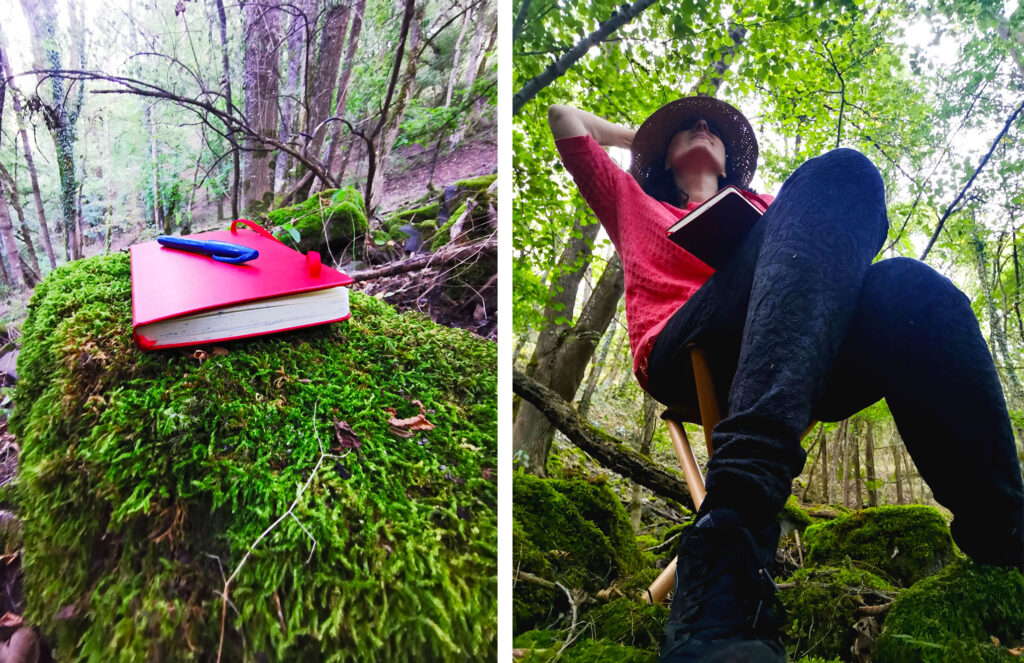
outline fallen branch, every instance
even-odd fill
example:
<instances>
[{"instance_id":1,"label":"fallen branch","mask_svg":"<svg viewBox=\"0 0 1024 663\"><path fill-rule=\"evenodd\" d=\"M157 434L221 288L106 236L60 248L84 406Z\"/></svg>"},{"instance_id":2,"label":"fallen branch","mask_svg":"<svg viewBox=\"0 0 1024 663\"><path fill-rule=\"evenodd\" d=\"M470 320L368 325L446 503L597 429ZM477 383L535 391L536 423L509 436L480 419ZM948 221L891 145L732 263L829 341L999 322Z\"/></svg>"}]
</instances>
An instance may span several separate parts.
<instances>
[{"instance_id":1,"label":"fallen branch","mask_svg":"<svg viewBox=\"0 0 1024 663\"><path fill-rule=\"evenodd\" d=\"M350 274L354 282L360 282L419 270L427 267L444 265L469 259L477 255L496 255L498 245L497 238L493 237L483 241L468 245L442 249L436 253L404 259L376 268L363 270Z\"/></svg>"},{"instance_id":2,"label":"fallen branch","mask_svg":"<svg viewBox=\"0 0 1024 663\"><path fill-rule=\"evenodd\" d=\"M690 510L696 510L684 480L653 463L649 458L638 453L616 438L586 422L571 405L552 390L520 372L513 370L513 391L538 409L575 445L590 455L603 466L618 473L664 497L675 500Z\"/></svg>"}]
</instances>

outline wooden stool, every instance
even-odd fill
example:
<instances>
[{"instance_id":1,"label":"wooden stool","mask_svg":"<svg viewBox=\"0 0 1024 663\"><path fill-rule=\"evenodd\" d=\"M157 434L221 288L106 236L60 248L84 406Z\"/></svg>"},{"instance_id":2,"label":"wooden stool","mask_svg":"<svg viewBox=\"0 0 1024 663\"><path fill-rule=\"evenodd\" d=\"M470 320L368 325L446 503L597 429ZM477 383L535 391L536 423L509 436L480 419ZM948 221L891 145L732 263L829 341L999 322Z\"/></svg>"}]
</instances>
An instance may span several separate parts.
<instances>
[{"instance_id":1,"label":"wooden stool","mask_svg":"<svg viewBox=\"0 0 1024 663\"><path fill-rule=\"evenodd\" d=\"M697 408L669 408L661 416L665 421L695 507L698 511L706 495L703 477L682 424L688 422L703 425L709 459L713 452L712 441L712 430L721 419L720 410L713 379L705 352L697 345L691 343L689 347L698 400ZM669 564L648 588L646 599L649 603L662 602L674 585L676 557ZM816 422L811 422L802 435L801 439L813 428Z\"/></svg>"}]
</instances>

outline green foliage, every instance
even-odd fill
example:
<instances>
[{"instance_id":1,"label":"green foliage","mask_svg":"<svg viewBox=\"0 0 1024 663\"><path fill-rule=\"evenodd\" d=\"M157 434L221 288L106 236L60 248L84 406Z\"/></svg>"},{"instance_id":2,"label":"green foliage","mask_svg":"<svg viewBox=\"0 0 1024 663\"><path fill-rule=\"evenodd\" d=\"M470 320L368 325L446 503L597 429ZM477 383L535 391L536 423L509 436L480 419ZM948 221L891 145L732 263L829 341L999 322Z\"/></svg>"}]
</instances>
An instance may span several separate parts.
<instances>
[{"instance_id":1,"label":"green foliage","mask_svg":"<svg viewBox=\"0 0 1024 663\"><path fill-rule=\"evenodd\" d=\"M231 344L227 355L198 360L186 352L143 353L132 346L129 257L118 254L63 266L37 287L23 331L19 388L10 427L22 443L21 470L13 490L23 522L26 619L48 632L60 658L136 661L158 655L165 660L201 660L218 647L223 582L270 523L285 512L308 481L293 514L262 540L231 585L224 660L394 660L414 651L431 660L485 659L496 655L496 386L495 345L460 331L438 327L420 315L398 313L378 300L352 293L353 318L343 323ZM407 440L390 432L387 407L406 418L419 411L413 400L421 400L435 428ZM341 449L332 422L347 422L361 441L358 453ZM312 477L322 447L332 454Z\"/></svg>"},{"instance_id":2,"label":"green foliage","mask_svg":"<svg viewBox=\"0 0 1024 663\"><path fill-rule=\"evenodd\" d=\"M1006 648L1024 645L1024 576L1017 570L998 567L978 565L967 559L961 559L948 566L939 573L902 592L885 620L884 630L878 640L875 660L879 663L903 663L907 661L918 661L922 663L1011 663L1020 659L1010 654Z\"/></svg>"},{"instance_id":3,"label":"green foliage","mask_svg":"<svg viewBox=\"0 0 1024 663\"><path fill-rule=\"evenodd\" d=\"M935 573L954 559L955 555L948 525L937 509L927 506L913 505L909 506L886 506L867 509L840 516L834 520L809 526L804 533L804 540L807 547L806 563L820 565L840 563L848 557L858 566L892 579L903 586L908 586L921 579Z\"/></svg>"},{"instance_id":4,"label":"green foliage","mask_svg":"<svg viewBox=\"0 0 1024 663\"><path fill-rule=\"evenodd\" d=\"M366 213L361 194L353 187L322 191L303 202L293 206L270 211L267 215L271 224L281 228L276 234L278 238L303 252L319 249L326 244L344 247L351 244L368 229Z\"/></svg>"},{"instance_id":5,"label":"green foliage","mask_svg":"<svg viewBox=\"0 0 1024 663\"><path fill-rule=\"evenodd\" d=\"M783 639L791 655L820 657L825 659L838 658L848 653L855 635L853 627L858 618L857 609L864 604L864 596L874 598L874 604L885 602L885 598L895 594L895 587L871 572L856 568L848 561L836 566L813 566L800 569L786 582L795 585L781 591L779 596L785 608L785 623L783 627Z\"/></svg>"}]
</instances>

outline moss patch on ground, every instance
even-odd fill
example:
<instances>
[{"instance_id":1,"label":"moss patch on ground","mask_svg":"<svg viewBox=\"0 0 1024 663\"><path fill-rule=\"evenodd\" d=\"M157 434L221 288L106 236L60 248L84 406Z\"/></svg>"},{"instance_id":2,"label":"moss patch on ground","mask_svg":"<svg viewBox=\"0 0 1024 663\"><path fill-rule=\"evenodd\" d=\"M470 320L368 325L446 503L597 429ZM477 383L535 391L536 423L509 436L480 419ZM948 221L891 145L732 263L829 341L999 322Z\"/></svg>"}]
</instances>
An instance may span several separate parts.
<instances>
[{"instance_id":1,"label":"moss patch on ground","mask_svg":"<svg viewBox=\"0 0 1024 663\"><path fill-rule=\"evenodd\" d=\"M299 487L308 484L293 513L262 540L232 584L223 660L400 660L414 651L425 660L479 660L496 657L496 345L462 331L438 327L420 314L399 314L377 300L353 292L351 321L230 344L226 355L212 354L203 361L180 351L143 353L132 345L129 256L118 254L65 264L37 286L23 330L19 383L11 426L22 447L20 472L12 489L23 524L26 620L42 627L55 644L58 658L95 661L208 660L219 644L222 584L263 531L295 501ZM387 407L408 418L420 410L411 401L422 401L435 428L404 439L391 432ZM336 422L349 424L356 437L337 432ZM330 454L313 477L322 446Z\"/></svg>"},{"instance_id":2,"label":"moss patch on ground","mask_svg":"<svg viewBox=\"0 0 1024 663\"><path fill-rule=\"evenodd\" d=\"M892 585L870 572L855 568L847 562L841 566L807 567L799 570L786 582L795 584L781 591L779 597L785 608L785 622L782 632L789 653L794 656L812 656L830 659L848 654L855 635L852 626L858 619L857 610L861 605L886 603L897 591Z\"/></svg>"},{"instance_id":3,"label":"moss patch on ground","mask_svg":"<svg viewBox=\"0 0 1024 663\"><path fill-rule=\"evenodd\" d=\"M270 223L278 228L274 234L282 241L302 252L320 249L326 245L343 248L352 244L356 238L365 234L368 228L367 217L361 194L353 187L325 190L296 205L271 211L267 215ZM287 228L293 228L300 237L297 242Z\"/></svg>"},{"instance_id":4,"label":"moss patch on ground","mask_svg":"<svg viewBox=\"0 0 1024 663\"><path fill-rule=\"evenodd\" d=\"M883 631L877 642L876 659L877 663L904 663L910 661L926 663L1011 663L1021 658L1010 654L1006 648L1024 645L1024 576L1017 570L975 564L963 558L901 593L886 619Z\"/></svg>"},{"instance_id":5,"label":"moss patch on ground","mask_svg":"<svg viewBox=\"0 0 1024 663\"><path fill-rule=\"evenodd\" d=\"M892 579L901 586L908 586L921 579L937 572L955 558L953 544L946 521L938 510L927 506L914 505L910 506L887 506L867 509L838 517L832 521L813 525L804 531L804 541L807 547L807 565L837 564L850 557L860 568L865 568Z\"/></svg>"}]
</instances>

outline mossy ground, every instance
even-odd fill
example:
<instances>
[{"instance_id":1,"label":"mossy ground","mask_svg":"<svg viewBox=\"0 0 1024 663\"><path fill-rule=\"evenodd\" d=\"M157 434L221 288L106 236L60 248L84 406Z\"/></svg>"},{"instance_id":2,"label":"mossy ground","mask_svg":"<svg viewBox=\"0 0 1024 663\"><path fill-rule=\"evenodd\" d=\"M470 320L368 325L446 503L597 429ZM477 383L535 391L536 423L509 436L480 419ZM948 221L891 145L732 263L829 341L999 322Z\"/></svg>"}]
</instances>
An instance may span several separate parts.
<instances>
[{"instance_id":1,"label":"mossy ground","mask_svg":"<svg viewBox=\"0 0 1024 663\"><path fill-rule=\"evenodd\" d=\"M936 572L955 558L953 544L946 521L936 508L919 505L905 506L886 506L866 509L838 517L832 521L809 526L804 533L808 564L817 565L841 563L846 557L856 561L861 568L869 569L892 580L902 586L908 586L921 579Z\"/></svg>"},{"instance_id":2,"label":"mossy ground","mask_svg":"<svg viewBox=\"0 0 1024 663\"><path fill-rule=\"evenodd\" d=\"M780 598L785 608L785 624L783 628L783 639L791 655L820 657L830 659L848 654L855 635L851 627L857 620L857 609L862 605L884 603L896 594L896 588L878 576L853 566L847 562L836 566L806 567L797 571L787 582L795 585L780 592Z\"/></svg>"},{"instance_id":3,"label":"mossy ground","mask_svg":"<svg viewBox=\"0 0 1024 663\"><path fill-rule=\"evenodd\" d=\"M479 660L496 655L496 353L494 344L457 330L441 328L419 315L401 315L373 298L352 293L353 318L345 323L236 343L202 361L185 352L142 353L132 345L129 262L126 254L77 261L59 269L37 287L23 331L19 386L10 427L22 444L21 467L13 491L23 523L26 620L44 628L63 659L211 661L218 647L223 581L269 524L288 509L324 450L341 456L333 422L348 422L361 441L359 452L327 460L303 494L293 515L262 541L233 584L223 660L400 660L414 652L425 660ZM419 412L412 400L422 400L434 429L407 439L394 436L387 423L389 406L404 418Z\"/></svg>"},{"instance_id":4,"label":"mossy ground","mask_svg":"<svg viewBox=\"0 0 1024 663\"><path fill-rule=\"evenodd\" d=\"M353 187L325 190L296 205L269 211L267 216L271 224L278 228L275 236L302 252L320 249L324 244L344 248L354 243L355 238L364 235L368 229L367 217L361 194ZM292 238L290 231L283 229L290 226L298 232L299 238L297 242Z\"/></svg>"},{"instance_id":5,"label":"mossy ground","mask_svg":"<svg viewBox=\"0 0 1024 663\"><path fill-rule=\"evenodd\" d=\"M1019 571L997 567L976 565L964 558L953 563L937 574L918 583L901 594L886 619L884 629L877 643L876 659L877 663L1012 663L1021 659L1009 653L1008 648L1024 646L1024 576Z\"/></svg>"}]
</instances>

